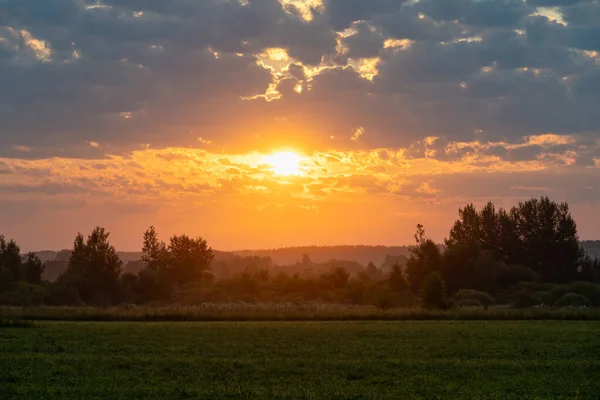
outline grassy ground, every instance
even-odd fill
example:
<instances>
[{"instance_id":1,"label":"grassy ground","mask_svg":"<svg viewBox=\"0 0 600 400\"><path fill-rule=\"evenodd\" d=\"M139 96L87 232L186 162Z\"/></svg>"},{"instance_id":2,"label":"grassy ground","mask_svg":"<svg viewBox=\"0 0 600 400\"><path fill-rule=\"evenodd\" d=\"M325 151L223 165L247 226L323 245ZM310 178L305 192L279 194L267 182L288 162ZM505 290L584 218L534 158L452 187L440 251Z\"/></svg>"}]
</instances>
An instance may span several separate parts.
<instances>
[{"instance_id":1,"label":"grassy ground","mask_svg":"<svg viewBox=\"0 0 600 400\"><path fill-rule=\"evenodd\" d=\"M91 307L0 307L0 320L4 318L20 320L49 321L263 321L317 321L340 320L354 321L367 320L503 320L595 320L600 321L600 308L566 308L544 307L517 309L503 306L493 307L487 310L480 308L455 308L447 310L427 310L420 308L402 308L383 310L367 305L324 304L307 302L303 303L257 303L224 302L220 303L207 303L197 306L121 306L101 308Z\"/></svg>"},{"instance_id":2,"label":"grassy ground","mask_svg":"<svg viewBox=\"0 0 600 400\"><path fill-rule=\"evenodd\" d=\"M32 328L0 328L0 399L66 398L73 399L193 398L212 399L230 398L329 399L399 399L403 398L448 399L531 399L562 398L597 399L600 388L600 322L523 321L519 322L489 321L381 322L228 322L182 323L43 322Z\"/></svg>"}]
</instances>

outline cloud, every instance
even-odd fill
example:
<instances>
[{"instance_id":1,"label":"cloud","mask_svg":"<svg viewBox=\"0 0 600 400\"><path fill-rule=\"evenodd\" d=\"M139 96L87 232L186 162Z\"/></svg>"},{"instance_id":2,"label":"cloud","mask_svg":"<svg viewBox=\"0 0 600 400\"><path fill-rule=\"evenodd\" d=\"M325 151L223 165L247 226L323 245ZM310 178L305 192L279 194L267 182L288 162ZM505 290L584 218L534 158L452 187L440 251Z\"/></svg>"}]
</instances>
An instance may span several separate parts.
<instances>
[{"instance_id":1,"label":"cloud","mask_svg":"<svg viewBox=\"0 0 600 400\"><path fill-rule=\"evenodd\" d=\"M362 127L367 133L359 143L364 148L407 146L429 136L444 137L451 141L470 141L477 137L492 141L518 142L525 136L553 132L563 135L598 131L600 116L595 106L599 91L597 22L600 18L600 4L588 1L452 0L422 0L417 2L337 0L285 3L276 0L176 2L106 0L92 4L79 1L62 0L41 6L32 0L7 4L0 29L0 115L2 119L0 156L34 158L50 156L100 158L105 154L123 154L146 144L153 147L218 145L244 150L267 147L281 131L287 132L280 140L310 148L323 148L333 142L340 148L353 148L352 133ZM263 58L273 48L287 56L276 61ZM18 146L32 149L28 155L18 151ZM84 143L98 143L103 145L84 149Z\"/></svg>"}]
</instances>

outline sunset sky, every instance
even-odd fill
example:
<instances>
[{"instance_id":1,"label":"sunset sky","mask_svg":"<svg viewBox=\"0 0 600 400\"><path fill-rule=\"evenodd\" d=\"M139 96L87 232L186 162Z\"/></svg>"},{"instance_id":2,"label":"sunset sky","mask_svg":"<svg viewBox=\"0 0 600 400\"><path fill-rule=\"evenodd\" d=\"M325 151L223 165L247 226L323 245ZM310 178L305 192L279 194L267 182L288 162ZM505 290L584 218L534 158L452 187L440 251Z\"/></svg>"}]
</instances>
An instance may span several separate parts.
<instances>
[{"instance_id":1,"label":"sunset sky","mask_svg":"<svg viewBox=\"0 0 600 400\"><path fill-rule=\"evenodd\" d=\"M433 240L443 240L456 216L458 207L470 202L480 205L490 199L500 207L543 194L570 204L583 240L600 237L600 0L231 0L103 0L0 0L0 233L17 240L25 250L69 248L78 230L86 234L96 225L107 227L118 250L140 250L143 230L154 224L163 238L173 234L201 235L216 249L266 248L292 245L371 244L409 244L416 224L422 223Z\"/></svg>"}]
</instances>

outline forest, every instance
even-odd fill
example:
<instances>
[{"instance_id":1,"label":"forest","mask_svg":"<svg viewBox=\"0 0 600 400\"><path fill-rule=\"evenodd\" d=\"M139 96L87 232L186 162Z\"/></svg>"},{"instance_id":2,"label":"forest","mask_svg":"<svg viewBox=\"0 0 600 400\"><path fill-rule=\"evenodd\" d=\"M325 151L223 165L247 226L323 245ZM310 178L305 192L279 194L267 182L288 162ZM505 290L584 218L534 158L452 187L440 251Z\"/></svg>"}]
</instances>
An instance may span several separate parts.
<instances>
[{"instance_id":1,"label":"forest","mask_svg":"<svg viewBox=\"0 0 600 400\"><path fill-rule=\"evenodd\" d=\"M363 305L371 305L381 309L400 307L422 307L428 309L445 309L453 307L487 308L498 305L522 308L538 306L563 307L600 307L600 261L583 247L567 203L559 203L544 197L521 202L508 210L498 209L490 202L478 210L472 203L459 209L457 218L443 244L430 240L423 225L417 225L413 245L406 248L406 255L388 255L380 265L335 259L314 261L307 252L293 264L278 264L269 256L244 253L234 254L214 251L202 237L172 236L166 243L152 226L143 234L141 260L130 259L127 265L109 240L110 233L98 226L87 236L77 234L72 250L59 252L54 260L43 261L34 253L22 254L17 243L0 235L0 304L10 306L106 306L122 304L166 305L173 304L194 305L229 301L281 303L306 301ZM66 266L57 276L47 279L46 269L55 268L57 263Z\"/></svg>"}]
</instances>

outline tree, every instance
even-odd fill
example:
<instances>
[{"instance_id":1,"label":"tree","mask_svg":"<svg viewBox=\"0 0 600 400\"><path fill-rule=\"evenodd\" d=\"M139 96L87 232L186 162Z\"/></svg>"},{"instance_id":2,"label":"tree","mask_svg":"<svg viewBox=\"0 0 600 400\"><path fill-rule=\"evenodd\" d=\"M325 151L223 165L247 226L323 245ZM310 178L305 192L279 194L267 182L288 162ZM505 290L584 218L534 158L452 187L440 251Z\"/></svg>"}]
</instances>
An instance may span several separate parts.
<instances>
[{"instance_id":1,"label":"tree","mask_svg":"<svg viewBox=\"0 0 600 400\"><path fill-rule=\"evenodd\" d=\"M145 264L145 267L151 270L158 271L167 267L168 259L168 252L165 243L159 240L154 226L150 226L150 228L145 232L143 237L142 260Z\"/></svg>"},{"instance_id":2,"label":"tree","mask_svg":"<svg viewBox=\"0 0 600 400\"><path fill-rule=\"evenodd\" d=\"M413 291L418 293L425 279L431 272L440 270L442 266L442 255L440 250L436 243L426 237L424 227L418 223L415 237L416 245L409 247L410 255L406 269L407 277Z\"/></svg>"},{"instance_id":3,"label":"tree","mask_svg":"<svg viewBox=\"0 0 600 400\"><path fill-rule=\"evenodd\" d=\"M521 245L517 254L521 263L530 267L541 276L543 281L560 282L567 282L576 280L585 258L585 254L579 243L576 225L570 213L567 203L556 203L545 196L539 199L533 199L520 203L510 211L516 233Z\"/></svg>"},{"instance_id":4,"label":"tree","mask_svg":"<svg viewBox=\"0 0 600 400\"><path fill-rule=\"evenodd\" d=\"M22 266L24 280L28 283L37 285L41 284L42 279L42 275L44 271L44 266L40 259L33 253L29 252L25 257Z\"/></svg>"},{"instance_id":5,"label":"tree","mask_svg":"<svg viewBox=\"0 0 600 400\"><path fill-rule=\"evenodd\" d=\"M375 280L381 280L385 279L385 275L373 262L369 262L366 269L365 268L364 274L369 278Z\"/></svg>"},{"instance_id":6,"label":"tree","mask_svg":"<svg viewBox=\"0 0 600 400\"><path fill-rule=\"evenodd\" d=\"M170 300L177 289L184 285L194 285L212 279L209 273L211 264L214 257L213 251L202 238L191 238L185 235L171 237L168 247L159 237L155 229L152 225L144 234L142 259L145 267L138 274L138 296L140 300L145 302L155 300L166 301Z\"/></svg>"},{"instance_id":7,"label":"tree","mask_svg":"<svg viewBox=\"0 0 600 400\"><path fill-rule=\"evenodd\" d=\"M6 241L4 236L0 234L0 270L6 270L5 280L12 282L19 282L22 278L21 259L20 248L14 240Z\"/></svg>"},{"instance_id":8,"label":"tree","mask_svg":"<svg viewBox=\"0 0 600 400\"><path fill-rule=\"evenodd\" d=\"M160 240L153 225L143 234L142 260L144 267L138 274L138 281L136 285L136 289L137 299L142 302L159 301L167 301L171 299L174 291L174 283L169 272L169 253L166 244Z\"/></svg>"},{"instance_id":9,"label":"tree","mask_svg":"<svg viewBox=\"0 0 600 400\"><path fill-rule=\"evenodd\" d=\"M501 266L521 265L528 267L544 281L565 282L581 279L593 279L595 267L592 261L586 260L578 241L576 226L569 212L568 204L552 202L546 197L520 203L508 212L502 209L497 210L490 201L478 212L472 203L459 210L459 217L450 232L449 238L445 240L446 248L443 273L451 293L463 288L486 290L493 290L494 275L499 279L498 271L502 276L502 281L510 281L506 275L507 269Z\"/></svg>"},{"instance_id":10,"label":"tree","mask_svg":"<svg viewBox=\"0 0 600 400\"><path fill-rule=\"evenodd\" d=\"M168 249L169 273L175 284L180 285L187 283L198 283L202 281L206 272L210 270L211 263L214 257L213 250L208 246L206 241L200 237L194 239L182 234L181 236L173 236L170 240Z\"/></svg>"},{"instance_id":11,"label":"tree","mask_svg":"<svg viewBox=\"0 0 600 400\"><path fill-rule=\"evenodd\" d=\"M334 267L328 272L321 275L320 279L324 286L329 289L340 289L346 287L348 283L350 275L344 267Z\"/></svg>"},{"instance_id":12,"label":"tree","mask_svg":"<svg viewBox=\"0 0 600 400\"><path fill-rule=\"evenodd\" d=\"M440 273L436 271L429 274L425 281L421 290L421 299L423 307L429 309L446 309L448 302L447 303L445 283Z\"/></svg>"},{"instance_id":13,"label":"tree","mask_svg":"<svg viewBox=\"0 0 600 400\"><path fill-rule=\"evenodd\" d=\"M77 290L81 299L86 303L101 304L107 304L115 301L119 298L118 282L119 276L122 271L122 262L119 258L114 247L108 241L109 234L104 228L96 227L88 237L86 241L80 232L76 237L67 270L60 278L61 281Z\"/></svg>"},{"instance_id":14,"label":"tree","mask_svg":"<svg viewBox=\"0 0 600 400\"><path fill-rule=\"evenodd\" d=\"M404 272L399 264L395 264L388 275L389 285L391 291L398 293L404 292L408 287L408 283L405 278Z\"/></svg>"},{"instance_id":15,"label":"tree","mask_svg":"<svg viewBox=\"0 0 600 400\"><path fill-rule=\"evenodd\" d=\"M312 261L309 255L305 253L302 257L302 264L306 266L311 265L312 263Z\"/></svg>"},{"instance_id":16,"label":"tree","mask_svg":"<svg viewBox=\"0 0 600 400\"><path fill-rule=\"evenodd\" d=\"M473 204L469 204L463 208L459 208L459 217L455 222L450 232L449 236L445 241L446 248L451 248L455 246L467 244L471 247L476 244L481 245L484 240L484 236L482 233L482 219ZM494 224L488 221L488 230L487 235L491 236L491 231ZM489 206L488 208L488 213L491 211ZM490 219L489 214L486 218Z\"/></svg>"},{"instance_id":17,"label":"tree","mask_svg":"<svg viewBox=\"0 0 600 400\"><path fill-rule=\"evenodd\" d=\"M518 264L523 260L519 260L519 254L521 243L515 226L515 222L510 213L503 209L500 209L497 214L499 231L498 236L498 241L499 247L496 255L498 260L502 261L507 264Z\"/></svg>"},{"instance_id":18,"label":"tree","mask_svg":"<svg viewBox=\"0 0 600 400\"><path fill-rule=\"evenodd\" d=\"M138 275L131 273L122 273L119 279L119 299L121 302L132 303L136 303L138 300L136 290L138 287L139 282Z\"/></svg>"}]
</instances>

